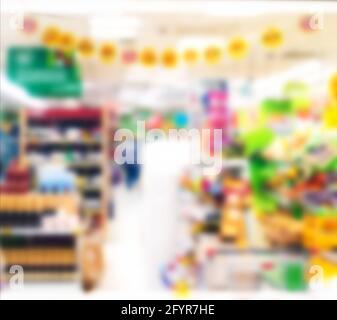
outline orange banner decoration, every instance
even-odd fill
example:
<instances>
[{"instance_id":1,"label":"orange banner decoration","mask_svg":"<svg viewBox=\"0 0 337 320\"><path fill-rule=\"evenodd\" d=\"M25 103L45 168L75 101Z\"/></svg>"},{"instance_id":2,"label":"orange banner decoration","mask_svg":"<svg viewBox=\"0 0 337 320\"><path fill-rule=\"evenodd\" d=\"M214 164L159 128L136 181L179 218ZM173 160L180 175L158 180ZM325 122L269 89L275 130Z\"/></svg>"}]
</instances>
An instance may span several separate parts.
<instances>
[{"instance_id":1,"label":"orange banner decoration","mask_svg":"<svg viewBox=\"0 0 337 320\"><path fill-rule=\"evenodd\" d=\"M76 47L76 39L75 35L70 32L64 32L63 34L62 32L59 38L59 44L60 48L67 51L72 50Z\"/></svg>"},{"instance_id":2,"label":"orange banner decoration","mask_svg":"<svg viewBox=\"0 0 337 320\"><path fill-rule=\"evenodd\" d=\"M235 37L228 43L227 50L229 56L233 59L241 59L247 56L249 46L247 42L244 38L240 37Z\"/></svg>"},{"instance_id":3,"label":"orange banner decoration","mask_svg":"<svg viewBox=\"0 0 337 320\"><path fill-rule=\"evenodd\" d=\"M95 47L93 41L88 38L82 38L78 43L77 47L79 54L83 57L91 57L93 54L95 50Z\"/></svg>"},{"instance_id":4,"label":"orange banner decoration","mask_svg":"<svg viewBox=\"0 0 337 320\"><path fill-rule=\"evenodd\" d=\"M104 63L112 63L115 59L117 55L117 46L112 43L105 43L101 45L99 49L99 56L100 60Z\"/></svg>"},{"instance_id":5,"label":"orange banner decoration","mask_svg":"<svg viewBox=\"0 0 337 320\"><path fill-rule=\"evenodd\" d=\"M140 49L139 53L136 49L121 48L120 57L121 63L128 65L134 63L138 60L144 66L149 68L153 67L159 63L166 68L173 68L177 67L181 59L187 65L193 66L202 59L209 65L215 65L222 62L225 50L230 58L239 60L246 57L250 49L250 45L246 39L238 36L231 39L226 46L216 44L212 44L200 51L192 47L186 48L179 54L174 47L164 49L159 55L154 47L150 46ZM49 26L43 30L41 39L44 45L58 48L64 50L77 50L79 55L83 57L90 57L96 54L101 62L106 63L111 63L116 60L119 49L116 44L107 42L97 46L95 41L88 38L78 39L75 34L69 31L62 31L56 26ZM268 27L262 34L260 40L262 45L267 49L275 49L281 46L284 42L284 35L282 30L276 27ZM35 22L27 20L27 28L34 30ZM330 92L333 97L337 96L336 90L330 86Z\"/></svg>"},{"instance_id":6,"label":"orange banner decoration","mask_svg":"<svg viewBox=\"0 0 337 320\"><path fill-rule=\"evenodd\" d=\"M197 51L198 50L196 50L192 48L187 48L183 53L183 58L186 64L191 65L192 65L196 64L199 59L199 55Z\"/></svg>"},{"instance_id":7,"label":"orange banner decoration","mask_svg":"<svg viewBox=\"0 0 337 320\"><path fill-rule=\"evenodd\" d=\"M274 49L278 48L282 45L284 41L284 37L282 31L279 29L275 27L268 27L263 33L261 39L262 44L265 48L270 49Z\"/></svg>"},{"instance_id":8,"label":"orange banner decoration","mask_svg":"<svg viewBox=\"0 0 337 320\"><path fill-rule=\"evenodd\" d=\"M155 66L157 62L157 55L154 49L149 47L145 48L140 52L140 61L143 66L148 67L150 68Z\"/></svg>"},{"instance_id":9,"label":"orange banner decoration","mask_svg":"<svg viewBox=\"0 0 337 320\"><path fill-rule=\"evenodd\" d=\"M173 49L171 48L169 48L164 50L161 57L161 61L165 68L174 68L177 66L178 62L178 56L177 52Z\"/></svg>"},{"instance_id":10,"label":"orange banner decoration","mask_svg":"<svg viewBox=\"0 0 337 320\"><path fill-rule=\"evenodd\" d=\"M59 28L55 26L48 26L44 31L42 35L42 43L46 45L47 46L56 46L59 42L61 34L61 32Z\"/></svg>"},{"instance_id":11,"label":"orange banner decoration","mask_svg":"<svg viewBox=\"0 0 337 320\"><path fill-rule=\"evenodd\" d=\"M221 61L223 53L219 46L210 46L206 48L204 54L205 60L208 64L213 65L218 63Z\"/></svg>"}]
</instances>

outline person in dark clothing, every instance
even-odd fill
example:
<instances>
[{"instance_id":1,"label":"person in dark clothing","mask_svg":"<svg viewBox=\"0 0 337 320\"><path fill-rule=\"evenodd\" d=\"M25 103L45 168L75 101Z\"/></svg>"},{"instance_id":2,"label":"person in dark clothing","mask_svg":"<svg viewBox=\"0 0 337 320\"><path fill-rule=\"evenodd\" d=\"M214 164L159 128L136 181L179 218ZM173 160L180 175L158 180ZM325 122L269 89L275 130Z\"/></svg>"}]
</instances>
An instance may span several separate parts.
<instances>
[{"instance_id":1,"label":"person in dark clothing","mask_svg":"<svg viewBox=\"0 0 337 320\"><path fill-rule=\"evenodd\" d=\"M125 177L126 185L129 189L133 188L137 183L139 181L141 174L141 164L137 162L138 157L138 153L139 153L137 141L136 140L132 143L130 143L128 152L131 153L133 152L134 160L132 163L125 163L121 166L124 172Z\"/></svg>"}]
</instances>

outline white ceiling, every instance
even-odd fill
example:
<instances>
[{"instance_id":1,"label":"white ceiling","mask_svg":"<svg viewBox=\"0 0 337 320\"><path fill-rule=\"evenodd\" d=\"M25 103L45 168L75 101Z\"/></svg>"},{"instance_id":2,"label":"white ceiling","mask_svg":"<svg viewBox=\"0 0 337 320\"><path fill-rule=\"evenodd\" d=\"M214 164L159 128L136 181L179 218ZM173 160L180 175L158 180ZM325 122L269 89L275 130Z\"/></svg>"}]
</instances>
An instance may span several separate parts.
<instances>
[{"instance_id":1,"label":"white ceiling","mask_svg":"<svg viewBox=\"0 0 337 320\"><path fill-rule=\"evenodd\" d=\"M11 19L17 14L29 15L37 19L41 31L48 24L57 24L64 29L72 31L79 36L90 35L94 32L97 38L115 39L122 46L140 47L151 44L158 48L169 46L182 47L189 43L205 42L210 43L226 43L232 36L239 35L246 37L252 44L251 53L243 62L234 62L226 58L216 67L207 67L203 64L192 69L181 66L178 70L168 71L157 68L153 70L145 70L138 66L130 68L116 64L107 67L94 59L83 63L83 68L86 85L92 96L106 96L107 92L112 94L116 84L123 82L136 85L147 83L178 83L182 86L192 78L215 76L236 78L253 77L261 80L274 75L283 74L290 70L296 70L297 65L312 66L306 72L301 72L301 77L315 76L316 81L320 81L320 74L323 69L328 72L337 68L337 3L332 1L211 1L196 1L190 0L174 1L162 0L150 1L58 0L56 4L47 0L1 0L1 65L4 66L5 51L11 44L30 44L39 43L39 35L29 36L11 28ZM285 31L285 45L271 58L258 44L260 34L268 25L276 25ZM323 20L322 29L305 33L299 26L299 19L306 14L317 15ZM316 71L314 65L320 65Z\"/></svg>"}]
</instances>

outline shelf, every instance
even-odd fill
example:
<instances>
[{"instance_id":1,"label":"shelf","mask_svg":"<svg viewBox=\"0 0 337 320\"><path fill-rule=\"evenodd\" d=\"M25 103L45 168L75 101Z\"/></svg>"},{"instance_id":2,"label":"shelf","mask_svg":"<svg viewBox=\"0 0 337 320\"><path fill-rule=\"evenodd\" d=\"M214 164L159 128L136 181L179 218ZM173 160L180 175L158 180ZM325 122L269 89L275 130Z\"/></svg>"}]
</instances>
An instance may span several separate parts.
<instances>
[{"instance_id":1,"label":"shelf","mask_svg":"<svg viewBox=\"0 0 337 320\"><path fill-rule=\"evenodd\" d=\"M98 120L92 119L87 119L85 120L86 121L73 119L69 120L64 119L62 120L52 119L48 120L44 119L32 119L30 120L29 121L29 126L31 127L48 128L51 126L57 126L63 129L75 128L90 129L96 128L101 126L101 124Z\"/></svg>"},{"instance_id":2,"label":"shelf","mask_svg":"<svg viewBox=\"0 0 337 320\"><path fill-rule=\"evenodd\" d=\"M75 244L75 239L73 235L67 234L35 234L37 233L31 234L17 234L9 236L6 234L0 234L0 243L3 248L18 247L24 248L27 247L31 248L38 247L36 248L46 247L50 248L54 247L61 248L73 247Z\"/></svg>"},{"instance_id":3,"label":"shelf","mask_svg":"<svg viewBox=\"0 0 337 320\"><path fill-rule=\"evenodd\" d=\"M79 120L87 120L94 119L99 120L101 117L101 110L97 108L87 108L83 107L77 108L71 109L73 108L66 108L59 107L55 108L51 108L44 110L32 109L28 110L27 115L28 119L35 120L49 120L56 121L74 119Z\"/></svg>"},{"instance_id":4,"label":"shelf","mask_svg":"<svg viewBox=\"0 0 337 320\"><path fill-rule=\"evenodd\" d=\"M92 188L85 188L81 190L80 191L83 197L90 199L91 198L100 198L101 196L101 190L97 188L96 189Z\"/></svg>"},{"instance_id":5,"label":"shelf","mask_svg":"<svg viewBox=\"0 0 337 320\"><path fill-rule=\"evenodd\" d=\"M102 170L101 166L96 165L90 166L79 166L69 165L68 167L69 169L77 174L82 176L83 175L90 176L99 174L103 171Z\"/></svg>"},{"instance_id":6,"label":"shelf","mask_svg":"<svg viewBox=\"0 0 337 320\"><path fill-rule=\"evenodd\" d=\"M27 151L30 152L34 151L37 152L44 152L48 153L58 151L69 151L90 152L99 152L101 149L101 144L99 143L90 143L74 142L60 143L56 143L50 142L52 143L28 143L27 146Z\"/></svg>"}]
</instances>

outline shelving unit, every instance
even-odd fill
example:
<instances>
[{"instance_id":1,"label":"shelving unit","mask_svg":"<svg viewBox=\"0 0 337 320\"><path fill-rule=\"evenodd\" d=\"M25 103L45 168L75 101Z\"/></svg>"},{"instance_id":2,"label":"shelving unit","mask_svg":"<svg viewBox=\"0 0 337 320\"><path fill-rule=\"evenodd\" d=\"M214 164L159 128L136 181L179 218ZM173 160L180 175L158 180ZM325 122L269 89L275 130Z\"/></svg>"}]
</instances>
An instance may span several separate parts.
<instances>
[{"instance_id":1,"label":"shelving unit","mask_svg":"<svg viewBox=\"0 0 337 320\"><path fill-rule=\"evenodd\" d=\"M0 252L4 269L4 281L11 277L10 268L14 265L19 265L23 271L23 282L55 281L59 282L80 281L81 271L80 260L81 252L80 237L82 233L80 221L78 197L74 194L45 194L29 192L22 194L10 193L1 195L0 210Z\"/></svg>"},{"instance_id":2,"label":"shelving unit","mask_svg":"<svg viewBox=\"0 0 337 320\"><path fill-rule=\"evenodd\" d=\"M108 214L108 202L109 188L108 181L109 177L108 160L108 120L109 113L106 108L89 108L82 107L78 108L49 108L45 110L27 109L21 111L21 153L23 160L28 160L36 155L47 162L50 156L57 155L63 159L64 163L69 170L75 174L77 183L77 189L81 195L82 199L81 204L81 214L87 226L87 232L98 231L104 235L106 230Z\"/></svg>"}]
</instances>

